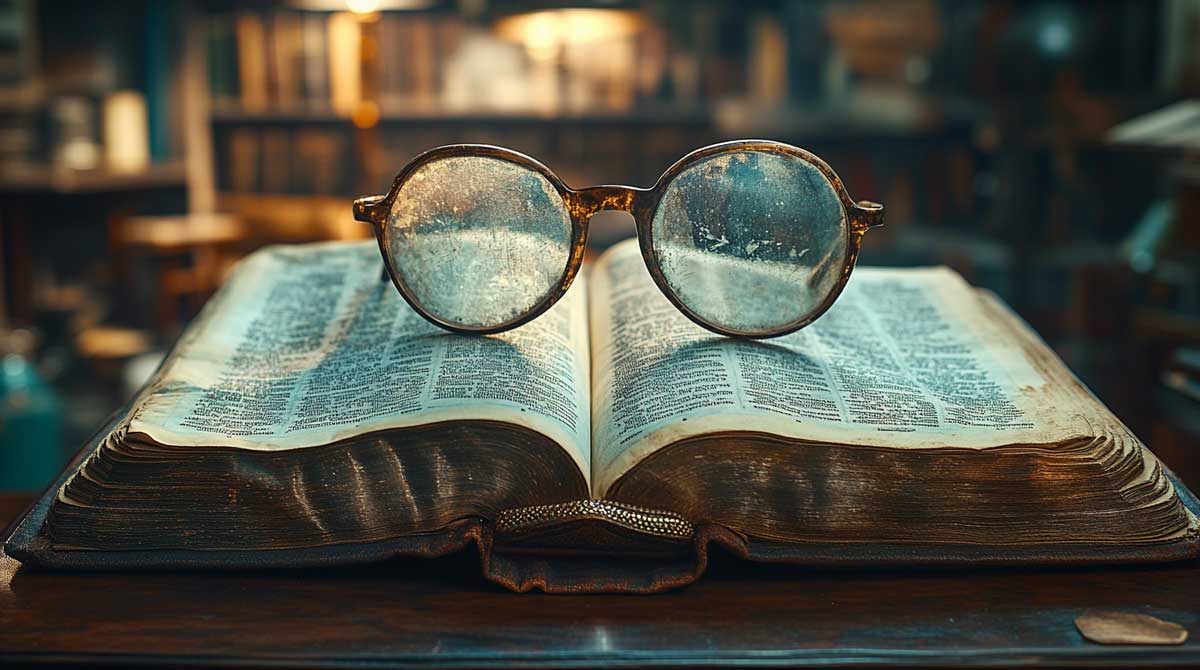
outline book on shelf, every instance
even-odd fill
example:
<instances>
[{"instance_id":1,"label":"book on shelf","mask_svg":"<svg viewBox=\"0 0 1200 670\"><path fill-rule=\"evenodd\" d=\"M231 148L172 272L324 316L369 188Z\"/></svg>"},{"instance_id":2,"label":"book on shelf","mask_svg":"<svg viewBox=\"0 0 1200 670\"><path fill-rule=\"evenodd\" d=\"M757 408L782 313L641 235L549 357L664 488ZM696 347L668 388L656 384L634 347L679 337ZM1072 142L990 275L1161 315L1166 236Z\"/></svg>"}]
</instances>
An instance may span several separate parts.
<instances>
[{"instance_id":1,"label":"book on shelf","mask_svg":"<svg viewBox=\"0 0 1200 670\"><path fill-rule=\"evenodd\" d=\"M272 88L276 104L283 109L294 109L299 108L301 101L304 59L302 28L302 15L291 12L275 12L272 18L270 37L271 54L270 65Z\"/></svg>"},{"instance_id":2,"label":"book on shelf","mask_svg":"<svg viewBox=\"0 0 1200 670\"><path fill-rule=\"evenodd\" d=\"M309 102L309 106L320 107L324 106L329 98L329 78L328 57L325 36L326 30L323 16L316 14L305 14L302 21L303 69L302 87L305 99Z\"/></svg>"},{"instance_id":3,"label":"book on shelf","mask_svg":"<svg viewBox=\"0 0 1200 670\"><path fill-rule=\"evenodd\" d=\"M329 73L330 107L337 114L348 116L353 113L362 99L361 36L361 27L357 17L347 13L335 13L328 20L328 36L326 52L329 60Z\"/></svg>"},{"instance_id":4,"label":"book on shelf","mask_svg":"<svg viewBox=\"0 0 1200 670\"><path fill-rule=\"evenodd\" d=\"M1034 333L991 294L974 289L950 269L858 269L835 307L810 327L783 338L754 342L716 336L690 323L657 291L633 239L608 250L552 310L521 328L484 338L449 334L422 320L381 276L374 242L272 247L248 257L194 322L144 390L81 453L8 539L8 554L35 566L94 569L291 566L362 562L398 555L436 556L475 545L487 576L511 588L559 591L656 591L698 579L713 544L749 560L817 565L1056 564L1165 561L1197 556L1196 500L1131 432L1082 385Z\"/></svg>"},{"instance_id":5,"label":"book on shelf","mask_svg":"<svg viewBox=\"0 0 1200 670\"><path fill-rule=\"evenodd\" d=\"M225 137L225 160L226 168L222 173L222 183L228 189L237 192L252 192L260 190L261 181L260 176L260 133L252 128L236 128Z\"/></svg>"},{"instance_id":6,"label":"book on shelf","mask_svg":"<svg viewBox=\"0 0 1200 670\"><path fill-rule=\"evenodd\" d=\"M262 191L268 193L289 193L293 183L293 169L295 165L293 150L293 142L286 129L270 127L263 130L261 136L261 155L260 186Z\"/></svg>"},{"instance_id":7,"label":"book on shelf","mask_svg":"<svg viewBox=\"0 0 1200 670\"><path fill-rule=\"evenodd\" d=\"M215 106L222 107L232 107L239 103L239 80L236 51L237 47L235 24L231 15L212 16L207 25L207 59L210 95Z\"/></svg>"},{"instance_id":8,"label":"book on shelf","mask_svg":"<svg viewBox=\"0 0 1200 670\"><path fill-rule=\"evenodd\" d=\"M262 112L268 108L270 97L266 44L266 29L263 18L256 13L246 11L237 13L234 24L238 84L241 106L247 112Z\"/></svg>"},{"instance_id":9,"label":"book on shelf","mask_svg":"<svg viewBox=\"0 0 1200 670\"><path fill-rule=\"evenodd\" d=\"M369 28L376 49L377 79L365 83L362 68L363 23L350 12L321 12L280 9L267 11L251 10L213 14L208 20L208 63L210 87L219 110L248 114L326 112L347 116L353 113L368 88L387 109L435 109L441 94L441 63L453 54L462 38L464 22L454 14L436 15L383 13Z\"/></svg>"}]
</instances>

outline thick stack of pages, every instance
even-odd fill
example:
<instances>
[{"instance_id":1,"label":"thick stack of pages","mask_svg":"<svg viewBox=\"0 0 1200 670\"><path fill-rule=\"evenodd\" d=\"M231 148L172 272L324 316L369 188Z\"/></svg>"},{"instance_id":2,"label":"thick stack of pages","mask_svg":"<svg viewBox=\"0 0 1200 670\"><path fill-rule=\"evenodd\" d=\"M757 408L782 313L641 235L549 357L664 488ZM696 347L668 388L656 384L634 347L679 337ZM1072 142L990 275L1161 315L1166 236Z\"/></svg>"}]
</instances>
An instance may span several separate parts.
<instances>
[{"instance_id":1,"label":"thick stack of pages","mask_svg":"<svg viewBox=\"0 0 1200 670\"><path fill-rule=\"evenodd\" d=\"M155 378L17 532L7 549L21 559L48 566L257 565L276 555L298 563L363 560L353 549L383 542L395 552L435 554L452 547L443 540L469 525L486 555L493 541L513 552L608 555L591 569L614 564L613 554L650 556L669 547L703 554L700 537L715 538L751 559L831 563L1125 561L1176 559L1196 554L1196 518L1184 503L1195 501L1132 434L1084 388L1040 340L991 295L975 291L949 269L859 269L830 313L799 333L764 342L720 338L693 325L660 296L632 240L612 248L552 311L520 329L485 338L450 335L422 321L379 276L379 253L369 242L271 248L247 259L177 345ZM570 533L580 520L606 525L609 532Z\"/></svg>"}]
</instances>

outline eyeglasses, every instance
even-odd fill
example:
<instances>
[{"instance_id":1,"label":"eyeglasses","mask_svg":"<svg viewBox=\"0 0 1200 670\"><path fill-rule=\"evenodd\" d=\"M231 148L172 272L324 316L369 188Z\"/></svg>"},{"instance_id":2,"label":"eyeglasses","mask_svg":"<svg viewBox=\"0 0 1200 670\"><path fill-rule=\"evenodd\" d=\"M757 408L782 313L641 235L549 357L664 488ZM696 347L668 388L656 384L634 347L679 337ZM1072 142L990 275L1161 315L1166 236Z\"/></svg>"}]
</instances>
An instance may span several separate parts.
<instances>
[{"instance_id":1,"label":"eyeglasses","mask_svg":"<svg viewBox=\"0 0 1200 670\"><path fill-rule=\"evenodd\" d=\"M609 185L571 189L544 165L519 152L487 145L447 145L419 155L401 170L388 194L355 199L354 218L372 225L389 277L406 301L426 319L453 332L483 334L513 329L544 313L564 295L581 267L590 216L602 210L621 210L633 215L645 264L655 283L675 307L697 324L719 334L755 338L775 337L798 330L817 319L834 303L850 276L866 230L883 224L883 207L879 203L852 200L837 175L825 162L804 149L773 141L743 140L712 145L692 152L669 168L651 189Z\"/></svg>"}]
</instances>

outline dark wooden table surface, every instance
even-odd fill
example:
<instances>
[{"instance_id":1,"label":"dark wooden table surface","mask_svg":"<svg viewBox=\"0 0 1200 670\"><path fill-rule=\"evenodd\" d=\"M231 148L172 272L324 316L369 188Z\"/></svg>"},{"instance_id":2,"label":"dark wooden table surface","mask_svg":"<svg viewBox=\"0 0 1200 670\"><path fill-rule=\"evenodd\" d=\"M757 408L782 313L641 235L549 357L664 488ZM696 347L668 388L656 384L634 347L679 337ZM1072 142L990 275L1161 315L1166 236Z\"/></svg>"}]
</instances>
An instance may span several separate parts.
<instances>
[{"instance_id":1,"label":"dark wooden table surface","mask_svg":"<svg viewBox=\"0 0 1200 670\"><path fill-rule=\"evenodd\" d=\"M474 556L460 555L434 561L398 560L362 568L229 573L57 574L24 571L16 561L0 554L0 667L27 663L226 667L476 667L689 666L858 666L871 665L950 666L1200 665L1200 563L1153 568L870 572L837 572L743 565L731 559L719 560L702 583L660 596L556 596L508 593L481 580ZM1193 635L1184 645L1171 647L1103 646L1086 642L1072 625L1076 615L1090 609L1148 613L1185 625ZM0 515L14 517L30 498L0 494Z\"/></svg>"}]
</instances>

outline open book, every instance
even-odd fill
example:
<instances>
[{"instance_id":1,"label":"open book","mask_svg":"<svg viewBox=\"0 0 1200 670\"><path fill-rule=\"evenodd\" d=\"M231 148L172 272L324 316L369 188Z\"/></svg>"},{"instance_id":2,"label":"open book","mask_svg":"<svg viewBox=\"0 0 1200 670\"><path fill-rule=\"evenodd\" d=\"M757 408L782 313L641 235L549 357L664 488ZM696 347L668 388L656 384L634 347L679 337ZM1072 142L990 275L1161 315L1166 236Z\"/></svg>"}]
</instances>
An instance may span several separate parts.
<instances>
[{"instance_id":1,"label":"open book","mask_svg":"<svg viewBox=\"0 0 1200 670\"><path fill-rule=\"evenodd\" d=\"M482 338L449 334L423 321L379 275L379 254L371 242L272 247L248 258L185 334L153 380L62 480L7 546L17 558L50 566L286 565L374 559L395 553L440 554L475 542L490 576L514 588L652 590L687 582L702 571L706 545L714 541L749 559L819 563L1029 562L1167 560L1196 554L1196 519L1183 501L1194 501L1154 457L1007 308L948 269L859 269L829 314L801 332L766 342L716 337L688 321L656 290L632 239L609 250L551 311L520 329Z\"/></svg>"}]
</instances>

